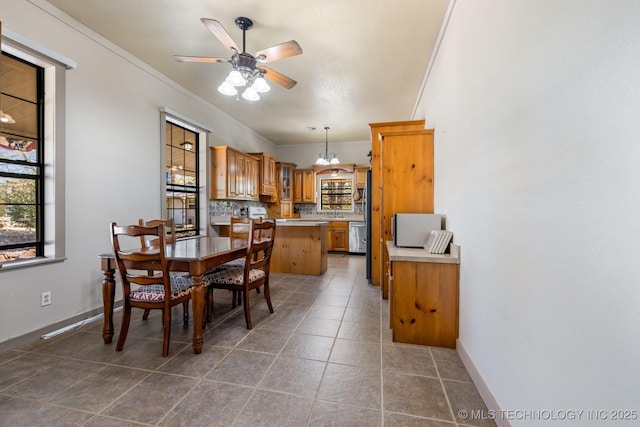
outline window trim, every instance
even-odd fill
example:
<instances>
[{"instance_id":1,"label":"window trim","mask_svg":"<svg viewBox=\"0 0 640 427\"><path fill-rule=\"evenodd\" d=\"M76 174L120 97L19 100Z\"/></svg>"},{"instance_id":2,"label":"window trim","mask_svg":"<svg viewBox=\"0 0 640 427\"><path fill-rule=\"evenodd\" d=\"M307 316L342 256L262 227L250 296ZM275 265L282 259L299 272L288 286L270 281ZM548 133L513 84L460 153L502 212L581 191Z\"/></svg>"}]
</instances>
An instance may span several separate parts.
<instances>
[{"instance_id":1,"label":"window trim","mask_svg":"<svg viewBox=\"0 0 640 427\"><path fill-rule=\"evenodd\" d=\"M44 104L44 137L43 141L44 151L43 163L45 168L43 185L44 195L44 223L44 255L40 257L3 263L0 272L56 262L63 262L66 258L65 223L65 147L66 127L65 112L66 90L66 70L76 68L74 62L50 50L28 40L8 30L3 29L1 50L34 64L44 68L45 99Z\"/></svg>"}]
</instances>

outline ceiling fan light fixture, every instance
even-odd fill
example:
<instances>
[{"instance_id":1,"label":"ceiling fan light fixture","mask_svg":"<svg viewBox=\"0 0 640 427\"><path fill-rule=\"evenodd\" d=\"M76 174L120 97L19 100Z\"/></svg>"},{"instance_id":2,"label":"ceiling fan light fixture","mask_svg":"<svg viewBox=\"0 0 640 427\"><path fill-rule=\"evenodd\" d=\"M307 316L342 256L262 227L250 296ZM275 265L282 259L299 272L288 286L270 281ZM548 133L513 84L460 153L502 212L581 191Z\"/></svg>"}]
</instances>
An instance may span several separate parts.
<instances>
[{"instance_id":1,"label":"ceiling fan light fixture","mask_svg":"<svg viewBox=\"0 0 640 427\"><path fill-rule=\"evenodd\" d=\"M218 91L223 94L229 96L233 96L237 94L238 92L236 88L230 83L225 80L218 88Z\"/></svg>"},{"instance_id":2,"label":"ceiling fan light fixture","mask_svg":"<svg viewBox=\"0 0 640 427\"><path fill-rule=\"evenodd\" d=\"M225 81L234 86L242 86L246 85L247 81L246 80L239 71L234 69L230 72Z\"/></svg>"},{"instance_id":3,"label":"ceiling fan light fixture","mask_svg":"<svg viewBox=\"0 0 640 427\"><path fill-rule=\"evenodd\" d=\"M270 91L270 87L266 81L262 76L258 76L254 81L253 85L251 86L256 92L261 93L265 93L269 91Z\"/></svg>"},{"instance_id":4,"label":"ceiling fan light fixture","mask_svg":"<svg viewBox=\"0 0 640 427\"><path fill-rule=\"evenodd\" d=\"M249 88L245 89L242 95L243 98L249 101L256 101L260 99L260 97L256 91L253 87L247 87Z\"/></svg>"}]
</instances>

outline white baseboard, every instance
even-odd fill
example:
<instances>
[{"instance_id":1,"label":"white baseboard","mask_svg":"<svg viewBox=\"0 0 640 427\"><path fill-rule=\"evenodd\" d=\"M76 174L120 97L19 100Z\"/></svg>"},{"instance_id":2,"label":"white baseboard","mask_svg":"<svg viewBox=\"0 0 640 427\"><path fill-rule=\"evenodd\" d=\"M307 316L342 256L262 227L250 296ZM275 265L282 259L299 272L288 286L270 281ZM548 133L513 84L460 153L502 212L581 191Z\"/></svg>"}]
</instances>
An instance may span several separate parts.
<instances>
[{"instance_id":1,"label":"white baseboard","mask_svg":"<svg viewBox=\"0 0 640 427\"><path fill-rule=\"evenodd\" d=\"M501 408L482 377L476 367L460 339L457 339L456 349L459 356L464 365L471 377L476 387L488 410L495 414L501 414ZM511 427L510 422L502 417L496 416L494 420L498 427Z\"/></svg>"}]
</instances>

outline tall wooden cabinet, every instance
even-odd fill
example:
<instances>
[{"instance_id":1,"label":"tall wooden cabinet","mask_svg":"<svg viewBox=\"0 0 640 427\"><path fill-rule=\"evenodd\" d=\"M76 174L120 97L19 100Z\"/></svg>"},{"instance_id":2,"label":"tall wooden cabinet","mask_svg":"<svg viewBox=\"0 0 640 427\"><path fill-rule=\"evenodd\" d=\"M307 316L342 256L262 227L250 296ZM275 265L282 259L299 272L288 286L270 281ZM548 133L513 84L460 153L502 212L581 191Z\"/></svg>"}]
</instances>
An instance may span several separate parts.
<instances>
[{"instance_id":1,"label":"tall wooden cabinet","mask_svg":"<svg viewBox=\"0 0 640 427\"><path fill-rule=\"evenodd\" d=\"M415 130L424 130L424 120L414 120L410 121L377 123L370 123L371 131L371 237L371 284L381 287L383 298L389 298L385 283L386 262L383 258L385 251L384 246L385 242L384 237L385 231L383 219L383 167L387 167L392 174L395 167L388 155L385 163L383 157L383 141L379 135L384 132L399 132ZM412 182L407 182L407 197L409 201L416 198L413 189ZM423 159L410 152L408 161L412 161L421 167ZM427 161L433 164L433 148L430 157ZM427 175L433 178L433 166ZM428 195L418 192L418 197L423 198ZM433 204L433 192L431 192L431 204ZM401 186L400 193L405 194L404 190ZM387 144L393 143L388 138ZM415 212L411 210L407 212Z\"/></svg>"},{"instance_id":2,"label":"tall wooden cabinet","mask_svg":"<svg viewBox=\"0 0 640 427\"><path fill-rule=\"evenodd\" d=\"M394 213L433 213L433 130L417 130L413 131L393 132L380 132L383 148L382 197L382 238L384 242L392 240L391 220ZM388 278L384 277L382 285L383 298L388 298ZM388 265L388 253L383 250L383 266Z\"/></svg>"},{"instance_id":3,"label":"tall wooden cabinet","mask_svg":"<svg viewBox=\"0 0 640 427\"><path fill-rule=\"evenodd\" d=\"M211 148L211 174L210 199L258 200L258 186L259 160L252 156L227 146L216 146Z\"/></svg>"}]
</instances>

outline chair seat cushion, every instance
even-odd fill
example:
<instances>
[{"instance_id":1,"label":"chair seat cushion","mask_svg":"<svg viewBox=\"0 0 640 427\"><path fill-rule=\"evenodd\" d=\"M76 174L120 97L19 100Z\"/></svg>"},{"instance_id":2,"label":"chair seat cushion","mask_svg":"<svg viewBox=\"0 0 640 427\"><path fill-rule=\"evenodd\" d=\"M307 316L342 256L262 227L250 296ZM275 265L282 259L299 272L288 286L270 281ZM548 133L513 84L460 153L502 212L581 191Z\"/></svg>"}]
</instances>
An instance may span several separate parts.
<instances>
[{"instance_id":1,"label":"chair seat cushion","mask_svg":"<svg viewBox=\"0 0 640 427\"><path fill-rule=\"evenodd\" d=\"M225 286L242 286L244 282L244 267L232 267L221 270L209 275L205 275L203 279L205 285L210 286L220 285ZM249 273L249 281L253 282L265 277L266 275L264 271L259 269L251 269Z\"/></svg>"},{"instance_id":2,"label":"chair seat cushion","mask_svg":"<svg viewBox=\"0 0 640 427\"><path fill-rule=\"evenodd\" d=\"M216 272L230 268L239 267L243 269L244 269L245 262L245 258L240 258L233 260L215 267L211 269L206 271L205 275L216 273Z\"/></svg>"},{"instance_id":3,"label":"chair seat cushion","mask_svg":"<svg viewBox=\"0 0 640 427\"><path fill-rule=\"evenodd\" d=\"M138 301L161 302L165 300L164 290L164 286L157 284L138 287L137 289L131 291L129 296L131 300ZM176 299L187 295L191 292L191 288L193 284L192 280L188 273L180 272L170 272L171 295L170 296L171 299Z\"/></svg>"}]
</instances>

